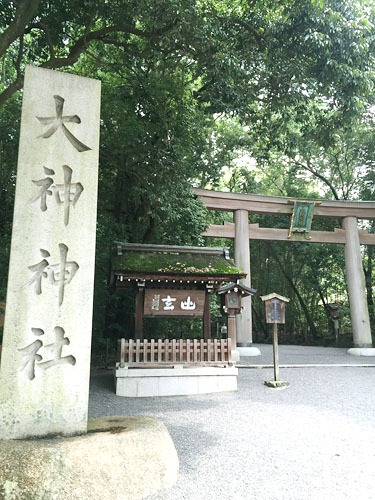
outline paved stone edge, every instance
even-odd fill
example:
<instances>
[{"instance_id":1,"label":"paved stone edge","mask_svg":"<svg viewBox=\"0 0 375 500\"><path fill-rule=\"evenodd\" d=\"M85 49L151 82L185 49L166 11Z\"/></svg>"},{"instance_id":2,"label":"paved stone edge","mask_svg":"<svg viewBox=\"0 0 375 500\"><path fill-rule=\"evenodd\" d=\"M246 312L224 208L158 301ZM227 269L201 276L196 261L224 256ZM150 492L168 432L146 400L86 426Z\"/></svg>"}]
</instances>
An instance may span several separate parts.
<instances>
[{"instance_id":1,"label":"paved stone edge","mask_svg":"<svg viewBox=\"0 0 375 500\"><path fill-rule=\"evenodd\" d=\"M279 368L317 368L322 367L326 368L327 367L340 368L344 367L369 368L375 368L375 364L296 364L290 365L279 365ZM274 368L274 365L242 365L236 364L236 368L255 369L269 369Z\"/></svg>"}]
</instances>

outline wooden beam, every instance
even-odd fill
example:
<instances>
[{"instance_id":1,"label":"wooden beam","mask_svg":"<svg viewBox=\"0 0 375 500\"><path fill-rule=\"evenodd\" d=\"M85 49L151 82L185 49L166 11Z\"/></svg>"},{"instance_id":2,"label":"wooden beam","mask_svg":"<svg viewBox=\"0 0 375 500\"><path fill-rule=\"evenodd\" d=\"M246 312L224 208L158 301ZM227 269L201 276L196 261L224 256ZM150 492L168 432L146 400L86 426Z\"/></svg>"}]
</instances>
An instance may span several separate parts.
<instances>
[{"instance_id":1,"label":"wooden beam","mask_svg":"<svg viewBox=\"0 0 375 500\"><path fill-rule=\"evenodd\" d=\"M250 213L277 215L291 215L293 208L293 203L290 203L288 198L282 197L234 193L223 192L200 189L193 189L194 194L202 200L206 208L214 210L231 211L242 209L246 210ZM349 216L366 219L375 219L375 202L369 201L348 201L326 200L317 200L320 204L314 207L314 216L319 217L341 218ZM315 200L304 199L300 199L304 201L313 201Z\"/></svg>"},{"instance_id":2,"label":"wooden beam","mask_svg":"<svg viewBox=\"0 0 375 500\"><path fill-rule=\"evenodd\" d=\"M160 252L183 253L211 255L219 255L226 256L228 252L228 248L216 247L201 247L185 246L163 245L159 245L149 244L149 245L134 243L124 243L116 241L115 243L117 247L117 254L122 255L124 251L140 251L144 252L148 251L153 252Z\"/></svg>"},{"instance_id":3,"label":"wooden beam","mask_svg":"<svg viewBox=\"0 0 375 500\"><path fill-rule=\"evenodd\" d=\"M216 288L220 287L223 282L236 281L245 277L247 273L215 274L197 274L171 273L169 274L161 272L157 273L147 272L130 271L119 269L112 270L114 283L116 287L125 288L133 287L139 283L145 283L147 287L160 286L167 287L172 287L201 288L205 287L209 284Z\"/></svg>"},{"instance_id":4,"label":"wooden beam","mask_svg":"<svg viewBox=\"0 0 375 500\"><path fill-rule=\"evenodd\" d=\"M371 233L366 232L368 231L363 230L359 230L359 236L360 244L363 245L375 245L375 234Z\"/></svg>"},{"instance_id":5,"label":"wooden beam","mask_svg":"<svg viewBox=\"0 0 375 500\"><path fill-rule=\"evenodd\" d=\"M135 337L136 341L138 339L143 340L143 318L144 296L144 290L137 290L136 294L135 313Z\"/></svg>"},{"instance_id":6,"label":"wooden beam","mask_svg":"<svg viewBox=\"0 0 375 500\"><path fill-rule=\"evenodd\" d=\"M269 228L262 228L257 224L249 224L249 240L255 240L278 241L286 241L291 242L296 241L306 243L318 243L341 244L346 244L345 229L336 229L333 231L310 231L311 239L305 239L303 235L295 235L288 239L289 229ZM223 225L211 225L202 235L206 237L225 238L229 238L234 239L235 235L235 223L226 223ZM359 234L360 244L367 245L375 245L375 235L364 230L359 230Z\"/></svg>"},{"instance_id":7,"label":"wooden beam","mask_svg":"<svg viewBox=\"0 0 375 500\"><path fill-rule=\"evenodd\" d=\"M204 340L208 340L211 339L211 326L210 305L210 295L208 291L206 291L205 296L204 310L203 317L203 336Z\"/></svg>"}]
</instances>

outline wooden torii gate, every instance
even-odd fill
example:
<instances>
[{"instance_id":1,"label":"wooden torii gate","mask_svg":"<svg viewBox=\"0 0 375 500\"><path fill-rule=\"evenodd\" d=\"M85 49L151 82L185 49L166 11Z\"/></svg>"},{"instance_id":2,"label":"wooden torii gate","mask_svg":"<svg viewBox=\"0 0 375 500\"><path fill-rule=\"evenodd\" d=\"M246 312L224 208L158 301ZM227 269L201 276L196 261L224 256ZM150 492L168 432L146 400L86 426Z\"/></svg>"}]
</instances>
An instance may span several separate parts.
<instances>
[{"instance_id":1,"label":"wooden torii gate","mask_svg":"<svg viewBox=\"0 0 375 500\"><path fill-rule=\"evenodd\" d=\"M298 239L298 241L309 243L345 244L345 259L347 283L350 305L354 347L361 348L372 348L372 342L360 245L375 245L375 235L358 229L357 219L375 219L375 202L361 201L342 201L320 200L313 211L315 217L342 218L342 228L338 228L333 231L313 231L309 233L310 239ZM247 273L245 284L251 287L250 260L250 249L249 240L288 241L296 241L289 238L289 229L263 228L256 224L249 224L248 214L282 215L291 216L293 211L293 206L290 199L283 197L221 192L194 188L194 193L202 200L207 209L234 212L234 223L226 223L222 225L211 225L202 235L206 237L233 238L234 242L235 264ZM242 313L238 318L237 331L237 347L251 347L252 340L251 298L243 302L245 306ZM299 199L307 202L314 201Z\"/></svg>"}]
</instances>

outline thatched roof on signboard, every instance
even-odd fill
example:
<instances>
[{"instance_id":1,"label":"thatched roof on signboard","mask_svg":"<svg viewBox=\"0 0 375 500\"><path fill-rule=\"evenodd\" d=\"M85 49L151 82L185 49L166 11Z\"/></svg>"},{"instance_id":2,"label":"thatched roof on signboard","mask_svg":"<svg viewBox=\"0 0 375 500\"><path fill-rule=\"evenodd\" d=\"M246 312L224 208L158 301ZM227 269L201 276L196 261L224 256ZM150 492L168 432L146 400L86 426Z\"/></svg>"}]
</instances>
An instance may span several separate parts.
<instances>
[{"instance_id":1,"label":"thatched roof on signboard","mask_svg":"<svg viewBox=\"0 0 375 500\"><path fill-rule=\"evenodd\" d=\"M175 278L179 280L196 279L206 281L219 278L221 282L234 281L245 277L246 273L236 267L234 263L229 257L228 249L224 248L171 246L163 245L146 245L123 243L116 243L116 251L111 260L111 281L117 280L115 276L122 276L129 280L136 277L143 279L171 279Z\"/></svg>"}]
</instances>

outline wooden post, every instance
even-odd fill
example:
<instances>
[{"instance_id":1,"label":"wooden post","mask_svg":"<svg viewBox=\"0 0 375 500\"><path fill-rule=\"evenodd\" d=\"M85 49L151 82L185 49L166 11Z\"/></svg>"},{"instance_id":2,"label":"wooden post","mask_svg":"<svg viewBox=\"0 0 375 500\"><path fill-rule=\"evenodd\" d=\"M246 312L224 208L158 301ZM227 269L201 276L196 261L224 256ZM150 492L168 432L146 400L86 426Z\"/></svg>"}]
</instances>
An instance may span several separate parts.
<instances>
[{"instance_id":1,"label":"wooden post","mask_svg":"<svg viewBox=\"0 0 375 500\"><path fill-rule=\"evenodd\" d=\"M205 298L204 308L203 319L203 337L206 341L207 340L211 339L211 326L210 305L210 295L208 291L206 291Z\"/></svg>"},{"instance_id":2,"label":"wooden post","mask_svg":"<svg viewBox=\"0 0 375 500\"><path fill-rule=\"evenodd\" d=\"M106 343L105 360L105 367L106 367L110 364L108 363L109 357L109 342L110 342L109 338L106 338Z\"/></svg>"},{"instance_id":3,"label":"wooden post","mask_svg":"<svg viewBox=\"0 0 375 500\"><path fill-rule=\"evenodd\" d=\"M273 323L273 352L274 372L274 380L277 381L279 380L279 368L278 347L278 334L277 323Z\"/></svg>"},{"instance_id":4,"label":"wooden post","mask_svg":"<svg viewBox=\"0 0 375 500\"><path fill-rule=\"evenodd\" d=\"M230 314L229 316L228 314L228 336L231 340L232 350L235 350L237 345L236 340L236 315L234 315Z\"/></svg>"},{"instance_id":5,"label":"wooden post","mask_svg":"<svg viewBox=\"0 0 375 500\"><path fill-rule=\"evenodd\" d=\"M139 289L136 294L135 313L135 339L138 339L143 340L143 318L144 296L144 291L143 289Z\"/></svg>"}]
</instances>

